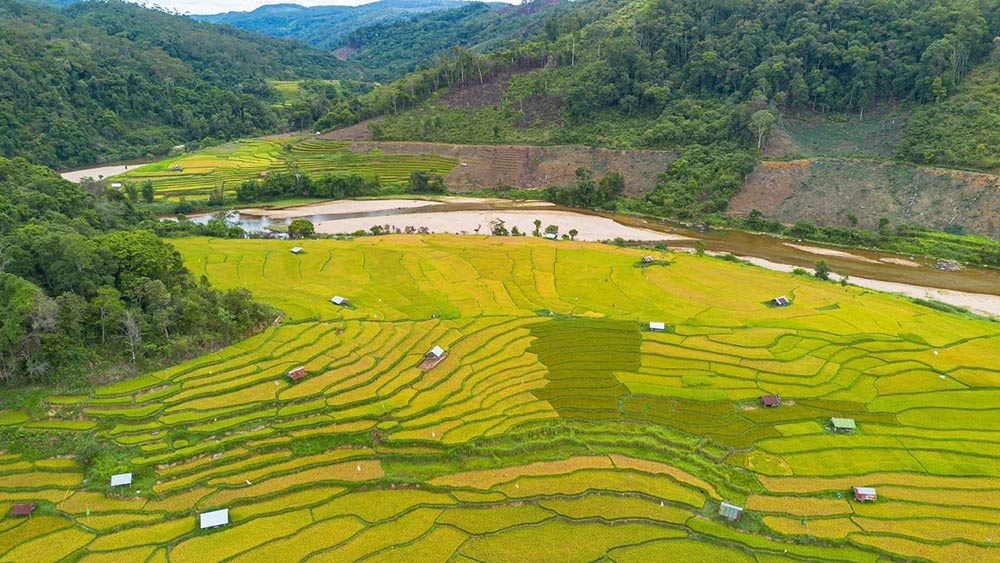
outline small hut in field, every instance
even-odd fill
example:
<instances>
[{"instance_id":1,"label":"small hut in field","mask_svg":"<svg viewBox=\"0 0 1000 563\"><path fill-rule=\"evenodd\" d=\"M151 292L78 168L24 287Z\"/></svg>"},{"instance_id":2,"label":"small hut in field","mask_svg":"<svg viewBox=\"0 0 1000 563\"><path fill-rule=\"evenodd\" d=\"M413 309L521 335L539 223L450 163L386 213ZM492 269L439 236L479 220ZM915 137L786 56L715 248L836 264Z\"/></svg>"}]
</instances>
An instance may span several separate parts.
<instances>
[{"instance_id":1,"label":"small hut in field","mask_svg":"<svg viewBox=\"0 0 1000 563\"><path fill-rule=\"evenodd\" d=\"M664 322L649 322L649 330L653 332L665 332L666 327Z\"/></svg>"},{"instance_id":2,"label":"small hut in field","mask_svg":"<svg viewBox=\"0 0 1000 563\"><path fill-rule=\"evenodd\" d=\"M419 365L419 369L426 371L432 369L442 361L448 354L441 346L436 346L426 353Z\"/></svg>"},{"instance_id":3,"label":"small hut in field","mask_svg":"<svg viewBox=\"0 0 1000 563\"><path fill-rule=\"evenodd\" d=\"M307 372L304 366L300 366L289 371L286 375L293 381L298 381L307 376Z\"/></svg>"},{"instance_id":4,"label":"small hut in field","mask_svg":"<svg viewBox=\"0 0 1000 563\"><path fill-rule=\"evenodd\" d=\"M781 404L781 398L777 395L767 395L759 397L763 406L771 408L778 408Z\"/></svg>"},{"instance_id":5,"label":"small hut in field","mask_svg":"<svg viewBox=\"0 0 1000 563\"><path fill-rule=\"evenodd\" d=\"M37 508L37 504L31 503L23 503L19 504L15 504L10 511L9 515L12 517L30 517L31 513Z\"/></svg>"},{"instance_id":6,"label":"small hut in field","mask_svg":"<svg viewBox=\"0 0 1000 563\"><path fill-rule=\"evenodd\" d=\"M719 514L722 516L732 521L738 521L742 516L743 508L724 501L720 504Z\"/></svg>"},{"instance_id":7,"label":"small hut in field","mask_svg":"<svg viewBox=\"0 0 1000 563\"><path fill-rule=\"evenodd\" d=\"M130 486L133 481L133 473L125 473L121 474L111 475L110 484L113 487L126 486Z\"/></svg>"},{"instance_id":8,"label":"small hut in field","mask_svg":"<svg viewBox=\"0 0 1000 563\"><path fill-rule=\"evenodd\" d=\"M213 528L229 524L229 509L223 509L200 514L199 521L200 529L206 529Z\"/></svg>"},{"instance_id":9,"label":"small hut in field","mask_svg":"<svg viewBox=\"0 0 1000 563\"><path fill-rule=\"evenodd\" d=\"M296 247L291 248L290 251L294 254L300 254L304 252L304 248L296 246Z\"/></svg>"},{"instance_id":10,"label":"small hut in field","mask_svg":"<svg viewBox=\"0 0 1000 563\"><path fill-rule=\"evenodd\" d=\"M852 491L856 500L860 502L872 502L877 500L877 496L876 489L871 487L853 487Z\"/></svg>"},{"instance_id":11,"label":"small hut in field","mask_svg":"<svg viewBox=\"0 0 1000 563\"><path fill-rule=\"evenodd\" d=\"M856 431L856 423L854 419L832 417L830 420L832 428L834 432L852 434Z\"/></svg>"},{"instance_id":12,"label":"small hut in field","mask_svg":"<svg viewBox=\"0 0 1000 563\"><path fill-rule=\"evenodd\" d=\"M349 307L350 303L348 299L338 295L331 298L330 302L338 306L345 307Z\"/></svg>"}]
</instances>

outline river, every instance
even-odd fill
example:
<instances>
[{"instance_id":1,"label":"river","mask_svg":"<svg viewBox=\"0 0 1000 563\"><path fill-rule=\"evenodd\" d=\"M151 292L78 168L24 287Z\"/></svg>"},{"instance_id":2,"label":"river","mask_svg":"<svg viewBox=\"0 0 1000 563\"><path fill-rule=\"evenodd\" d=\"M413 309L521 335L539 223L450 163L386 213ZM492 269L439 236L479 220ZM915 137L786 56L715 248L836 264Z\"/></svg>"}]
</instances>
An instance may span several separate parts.
<instances>
[{"instance_id":1,"label":"river","mask_svg":"<svg viewBox=\"0 0 1000 563\"><path fill-rule=\"evenodd\" d=\"M404 231L407 227L459 234L489 234L491 221L503 219L508 229L516 225L523 232L531 233L534 219L542 220L542 226L557 225L561 234L575 228L579 240L610 240L617 238L663 243L680 250L691 251L700 239L708 253L735 255L762 267L787 272L798 267L811 269L819 259L824 259L834 273L847 273L850 283L863 287L921 298L929 298L1000 318L1000 271L971 267L958 271L943 271L932 267L934 261L926 258L905 256L870 250L833 248L776 237L772 235L713 229L703 233L668 221L561 207L543 202L458 197L429 200L351 200L327 202L277 210L249 209L230 214L229 220L251 231L260 231L275 225L286 225L296 218L304 218L314 223L318 233L343 234L367 229L377 224ZM193 221L207 222L211 215L192 216Z\"/></svg>"}]
</instances>

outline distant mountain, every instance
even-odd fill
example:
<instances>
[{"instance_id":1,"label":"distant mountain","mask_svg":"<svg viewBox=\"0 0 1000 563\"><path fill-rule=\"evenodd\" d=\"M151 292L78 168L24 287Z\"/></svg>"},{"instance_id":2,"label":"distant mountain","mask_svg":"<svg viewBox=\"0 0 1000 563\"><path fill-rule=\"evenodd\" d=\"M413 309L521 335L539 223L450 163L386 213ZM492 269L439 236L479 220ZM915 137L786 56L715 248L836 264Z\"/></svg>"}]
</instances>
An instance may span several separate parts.
<instances>
[{"instance_id":1,"label":"distant mountain","mask_svg":"<svg viewBox=\"0 0 1000 563\"><path fill-rule=\"evenodd\" d=\"M348 78L357 74L331 54L291 42L220 27L118 1L86 2L60 9L23 4L9 0L0 0L0 157L23 156L35 162L58 168L166 152L171 146L193 140L230 138L271 132L281 127L281 117L272 106L277 97L267 80L286 80Z\"/></svg>"},{"instance_id":2,"label":"distant mountain","mask_svg":"<svg viewBox=\"0 0 1000 563\"><path fill-rule=\"evenodd\" d=\"M305 7L295 4L280 4L266 5L249 12L230 12L212 15L195 15L194 19L220 24L227 24L243 30L264 33L275 37L299 40L317 48L329 50L336 49L347 35L359 28L424 13L461 7L469 3L461 0L382 0L377 2L356 6L329 6Z\"/></svg>"},{"instance_id":3,"label":"distant mountain","mask_svg":"<svg viewBox=\"0 0 1000 563\"><path fill-rule=\"evenodd\" d=\"M365 79L383 81L397 78L423 64L431 64L438 55L456 47L483 52L506 47L509 40L524 40L539 32L548 20L572 9L578 3L571 0L529 0L520 5L504 3L449 0L383 0L378 2L355 7L333 6L306 8L292 4L268 5L251 12L233 12L210 16L191 16L197 19L305 42L315 47L334 51L340 58L351 61L363 70Z\"/></svg>"},{"instance_id":4,"label":"distant mountain","mask_svg":"<svg viewBox=\"0 0 1000 563\"><path fill-rule=\"evenodd\" d=\"M356 30L347 36L337 52L340 56L353 62L364 70L366 79L382 81L393 79L415 70L421 65L432 64L437 56L453 48L467 48L481 53L506 48L511 40L523 41L539 33L548 21L574 9L576 4L567 0L535 0L521 5L472 3L463 7L445 11L437 11L395 21L371 25Z\"/></svg>"}]
</instances>

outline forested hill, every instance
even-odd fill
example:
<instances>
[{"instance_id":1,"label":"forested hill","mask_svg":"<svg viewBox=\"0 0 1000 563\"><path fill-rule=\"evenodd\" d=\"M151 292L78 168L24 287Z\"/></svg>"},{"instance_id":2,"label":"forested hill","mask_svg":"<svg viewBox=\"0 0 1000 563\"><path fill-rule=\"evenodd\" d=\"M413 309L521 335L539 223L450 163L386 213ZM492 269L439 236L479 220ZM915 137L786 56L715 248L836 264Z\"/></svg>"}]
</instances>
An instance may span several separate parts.
<instances>
[{"instance_id":1,"label":"forested hill","mask_svg":"<svg viewBox=\"0 0 1000 563\"><path fill-rule=\"evenodd\" d=\"M524 41L536 35L549 20L554 20L577 9L572 3L565 0L534 0L521 5L473 3L460 8L423 14L410 18L362 27L347 35L337 50L364 70L366 79L382 81L395 79L422 66L431 66L443 52L457 48L466 48L482 53L505 49L511 41Z\"/></svg>"},{"instance_id":2,"label":"forested hill","mask_svg":"<svg viewBox=\"0 0 1000 563\"><path fill-rule=\"evenodd\" d=\"M299 40L320 49L332 50L338 48L345 37L357 28L398 20L409 16L464 6L468 3L461 0L382 0L358 6L325 6L305 7L295 4L274 4L262 6L250 12L230 12L211 15L197 15L192 18L217 24L227 24L243 30L264 33L275 37Z\"/></svg>"},{"instance_id":3,"label":"forested hill","mask_svg":"<svg viewBox=\"0 0 1000 563\"><path fill-rule=\"evenodd\" d=\"M527 40L487 54L466 50L452 50L433 64L361 97L357 103L336 108L320 123L333 127L376 117L370 128L376 139L477 143L586 144L620 148L655 148L675 150L684 156L673 163L663 184L648 200L656 212L685 217L723 210L754 164L753 152L766 142L768 133L782 115L820 116L833 113L858 115L882 104L918 108L945 101L977 66L988 63L995 39L1000 33L1000 0L747 0L725 1L681 0L579 0L567 11L551 18Z\"/></svg>"},{"instance_id":4,"label":"forested hill","mask_svg":"<svg viewBox=\"0 0 1000 563\"><path fill-rule=\"evenodd\" d=\"M64 386L91 384L105 375L121 376L204 352L206 348L231 342L273 320L278 311L253 303L245 290L220 292L194 279L175 250L149 230L158 228L159 222L147 212L137 210L121 192L91 184L89 192L50 171L22 160L0 158L0 373L0 384L46 383Z\"/></svg>"},{"instance_id":5,"label":"forested hill","mask_svg":"<svg viewBox=\"0 0 1000 563\"><path fill-rule=\"evenodd\" d=\"M107 160L140 157L150 153L161 154L176 144L208 138L220 139L271 132L281 127L280 115L271 107L277 96L265 79L335 78L356 76L349 66L326 53L295 43L212 25L118 1L80 3L64 9L42 7L0 0L0 156L23 156L36 163L62 168Z\"/></svg>"},{"instance_id":6,"label":"forested hill","mask_svg":"<svg viewBox=\"0 0 1000 563\"><path fill-rule=\"evenodd\" d=\"M395 79L419 67L432 65L440 54L455 48L468 48L482 53L505 48L511 40L523 41L535 35L549 20L578 9L575 3L586 4L592 0L530 0L515 6L506 3L450 0L383 0L355 7L331 6L306 8L288 4L264 6L252 12L234 12L209 16L193 16L198 19L306 42L314 47L331 50L360 67L368 80L386 81Z\"/></svg>"}]
</instances>

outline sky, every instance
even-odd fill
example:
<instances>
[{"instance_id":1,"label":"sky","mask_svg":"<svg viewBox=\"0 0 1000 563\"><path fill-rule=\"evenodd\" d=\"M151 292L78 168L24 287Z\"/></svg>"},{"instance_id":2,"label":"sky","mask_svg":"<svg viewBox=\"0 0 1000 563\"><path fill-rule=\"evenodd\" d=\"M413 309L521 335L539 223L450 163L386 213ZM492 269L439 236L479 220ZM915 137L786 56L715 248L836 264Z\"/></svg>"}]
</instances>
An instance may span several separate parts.
<instances>
[{"instance_id":1,"label":"sky","mask_svg":"<svg viewBox=\"0 0 1000 563\"><path fill-rule=\"evenodd\" d=\"M177 11L181 13L204 14L212 14L231 11L249 11L265 4L292 3L304 6L357 5L369 3L376 0L215 0L208 2L202 2L194 0L147 0L139 2L148 5L155 5ZM516 4L521 0L493 0Z\"/></svg>"}]
</instances>

